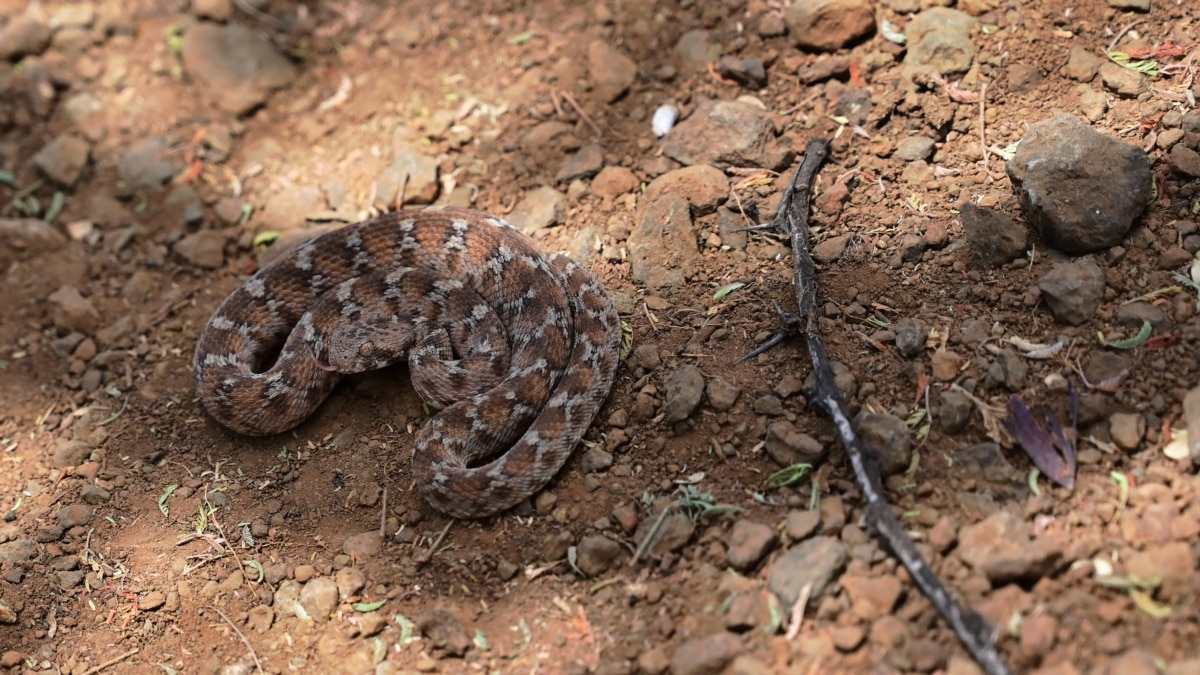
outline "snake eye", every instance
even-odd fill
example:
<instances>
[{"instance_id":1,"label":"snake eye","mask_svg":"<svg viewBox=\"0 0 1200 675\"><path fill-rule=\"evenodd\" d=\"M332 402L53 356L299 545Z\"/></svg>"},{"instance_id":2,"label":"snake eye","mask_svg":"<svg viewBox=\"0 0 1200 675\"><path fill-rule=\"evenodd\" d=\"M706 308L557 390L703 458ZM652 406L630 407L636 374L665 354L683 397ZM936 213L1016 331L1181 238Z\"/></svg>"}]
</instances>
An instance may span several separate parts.
<instances>
[{"instance_id":1,"label":"snake eye","mask_svg":"<svg viewBox=\"0 0 1200 675\"><path fill-rule=\"evenodd\" d=\"M366 342L361 345L358 351L360 356L365 357L369 357L373 355L374 351L374 346L372 342Z\"/></svg>"}]
</instances>

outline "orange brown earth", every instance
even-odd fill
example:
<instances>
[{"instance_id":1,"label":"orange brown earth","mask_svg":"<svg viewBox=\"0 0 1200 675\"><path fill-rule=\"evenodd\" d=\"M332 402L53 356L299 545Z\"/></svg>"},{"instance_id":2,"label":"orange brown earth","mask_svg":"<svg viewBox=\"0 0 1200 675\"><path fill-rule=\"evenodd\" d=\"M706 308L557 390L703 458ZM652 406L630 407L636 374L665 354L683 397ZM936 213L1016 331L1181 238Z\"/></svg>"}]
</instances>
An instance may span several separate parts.
<instances>
[{"instance_id":1,"label":"orange brown earth","mask_svg":"<svg viewBox=\"0 0 1200 675\"><path fill-rule=\"evenodd\" d=\"M813 222L823 333L863 435L881 446L889 499L925 556L958 598L996 626L998 645L1014 672L1199 673L1200 483L1191 457L1168 446L1187 424L1183 399L1196 384L1200 325L1192 269L1200 241L1199 6L1183 1L830 0L825 2L372 2L0 0L0 668L13 673L487 672L596 673L979 672L938 615L864 525L863 501L829 420L807 404L808 358L798 340L735 364L778 327L774 304L795 308L787 241L741 228L770 220L808 140L832 138L832 156L816 183ZM272 256L318 232L384 211L433 203L466 206L510 219L548 251L567 251L605 282L631 338L605 407L564 471L530 502L483 521L451 521L418 498L409 464L413 435L428 415L401 366L349 379L310 420L286 435L255 440L225 432L202 414L189 368L197 337L219 302ZM1077 135L1100 149L1075 161L1099 174L1097 187L1066 211L1111 219L1099 243L1030 222L1013 187L1011 153L1034 153L1053 166ZM969 398L1003 411L1011 396L1068 420L1068 383L1080 396L1074 490L1030 479L1031 462ZM766 483L783 465L805 460L815 471L785 488ZM678 109L678 125L660 139L651 120L664 104ZM1065 112L1042 142L1013 146ZM813 592L798 623L792 607L806 582ZM1128 150L1144 164L1106 164ZM1062 344L1046 359L1033 346Z\"/></svg>"}]
</instances>

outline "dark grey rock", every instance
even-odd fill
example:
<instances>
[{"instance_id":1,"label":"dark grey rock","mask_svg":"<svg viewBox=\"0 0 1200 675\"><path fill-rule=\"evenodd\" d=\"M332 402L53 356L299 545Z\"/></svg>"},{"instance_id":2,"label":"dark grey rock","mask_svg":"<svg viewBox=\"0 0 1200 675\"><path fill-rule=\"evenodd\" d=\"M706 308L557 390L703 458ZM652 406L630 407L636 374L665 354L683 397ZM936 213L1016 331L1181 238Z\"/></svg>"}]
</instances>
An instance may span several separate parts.
<instances>
[{"instance_id":1,"label":"dark grey rock","mask_svg":"<svg viewBox=\"0 0 1200 675\"><path fill-rule=\"evenodd\" d=\"M967 242L981 264L988 268L996 268L1006 264L1022 256L1028 247L1028 239L1025 227L997 211L979 207L968 201L961 206L960 213Z\"/></svg>"},{"instance_id":2,"label":"dark grey rock","mask_svg":"<svg viewBox=\"0 0 1200 675\"><path fill-rule=\"evenodd\" d=\"M545 549L542 554L543 559L547 561L555 561L563 559L566 555L571 546L575 544L575 536L568 530L560 530L548 541Z\"/></svg>"},{"instance_id":3,"label":"dark grey rock","mask_svg":"<svg viewBox=\"0 0 1200 675\"><path fill-rule=\"evenodd\" d=\"M827 456L828 448L812 437L796 429L792 423L787 421L778 421L768 426L764 446L768 454L782 467L786 467L802 463L817 465Z\"/></svg>"},{"instance_id":4,"label":"dark grey rock","mask_svg":"<svg viewBox=\"0 0 1200 675\"><path fill-rule=\"evenodd\" d=\"M43 253L59 250L66 246L68 239L51 225L42 219L28 218L0 218L0 268L7 268L14 260L27 259Z\"/></svg>"},{"instance_id":5,"label":"dark grey rock","mask_svg":"<svg viewBox=\"0 0 1200 675\"><path fill-rule=\"evenodd\" d=\"M443 651L447 656L461 657L469 650L472 643L470 635L464 626L448 611L441 609L434 609L421 613L415 620L417 630L428 639L434 648Z\"/></svg>"},{"instance_id":6,"label":"dark grey rock","mask_svg":"<svg viewBox=\"0 0 1200 675\"><path fill-rule=\"evenodd\" d=\"M682 198L688 202L693 217L699 217L712 213L727 200L730 193L729 180L721 170L706 164L699 164L669 171L655 179L647 186L643 197L646 203L651 203L668 194Z\"/></svg>"},{"instance_id":7,"label":"dark grey rock","mask_svg":"<svg viewBox=\"0 0 1200 675\"><path fill-rule=\"evenodd\" d=\"M1119 243L1148 202L1151 192L1150 165L1145 151L1095 131L1080 119L1070 114L1063 115L1032 125L1020 143L1017 153L1005 165L1026 219L1048 244L1066 253L1079 254L1103 250Z\"/></svg>"},{"instance_id":8,"label":"dark grey rock","mask_svg":"<svg viewBox=\"0 0 1200 675\"><path fill-rule=\"evenodd\" d=\"M573 180L592 177L598 174L604 166L603 151L602 146L595 144L589 144L581 148L563 163L556 175L556 181L560 183L568 183Z\"/></svg>"},{"instance_id":9,"label":"dark grey rock","mask_svg":"<svg viewBox=\"0 0 1200 675\"><path fill-rule=\"evenodd\" d=\"M82 584L85 574L83 571L61 571L55 572L55 576L61 589L64 590L70 590L75 588Z\"/></svg>"},{"instance_id":10,"label":"dark grey rock","mask_svg":"<svg viewBox=\"0 0 1200 675\"><path fill-rule=\"evenodd\" d=\"M39 12L31 12L26 15L13 18L0 31L0 61L7 61L16 59L23 56L40 54L49 46L52 35L51 27L38 16Z\"/></svg>"},{"instance_id":11,"label":"dark grey rock","mask_svg":"<svg viewBox=\"0 0 1200 675\"><path fill-rule=\"evenodd\" d=\"M185 69L217 107L224 111L241 115L261 105L272 91L287 85L296 77L296 70L263 33L241 24L220 25L196 22L184 35L181 57Z\"/></svg>"},{"instance_id":12,"label":"dark grey rock","mask_svg":"<svg viewBox=\"0 0 1200 675\"><path fill-rule=\"evenodd\" d=\"M997 385L1001 385L1013 392L1019 392L1024 388L1028 374L1028 367L1023 358L1010 349L1002 349L996 356L995 360L991 362L984 380L987 387L991 388Z\"/></svg>"},{"instance_id":13,"label":"dark grey rock","mask_svg":"<svg viewBox=\"0 0 1200 675\"><path fill-rule=\"evenodd\" d=\"M900 140L892 156L895 159L902 161L928 160L935 150L935 140L924 136L909 136Z\"/></svg>"},{"instance_id":14,"label":"dark grey rock","mask_svg":"<svg viewBox=\"0 0 1200 675\"><path fill-rule=\"evenodd\" d=\"M804 587L811 584L810 603L820 598L832 578L843 570L848 560L847 548L834 537L819 536L801 542L774 560L768 579L768 585L771 591L776 594L784 607L793 607Z\"/></svg>"},{"instance_id":15,"label":"dark grey rock","mask_svg":"<svg viewBox=\"0 0 1200 675\"><path fill-rule=\"evenodd\" d=\"M1091 318L1103 300L1105 285L1105 272L1092 260L1088 259L1066 263L1060 263L1038 281L1038 286L1051 313L1058 321L1074 326L1080 325Z\"/></svg>"},{"instance_id":16,"label":"dark grey rock","mask_svg":"<svg viewBox=\"0 0 1200 675\"><path fill-rule=\"evenodd\" d=\"M7 568L9 566L31 562L37 558L39 554L38 546L34 541L27 539L17 539L4 543L0 543L0 564Z\"/></svg>"},{"instance_id":17,"label":"dark grey rock","mask_svg":"<svg viewBox=\"0 0 1200 675\"><path fill-rule=\"evenodd\" d=\"M532 235L539 230L562 223L565 213L564 196L551 186L540 186L526 193L511 212L505 217L508 222L528 235Z\"/></svg>"},{"instance_id":18,"label":"dark grey rock","mask_svg":"<svg viewBox=\"0 0 1200 675\"><path fill-rule=\"evenodd\" d=\"M637 65L631 58L613 46L602 40L596 40L588 45L588 59L589 73L597 96L605 103L612 103L622 96L634 82L637 72Z\"/></svg>"},{"instance_id":19,"label":"dark grey rock","mask_svg":"<svg viewBox=\"0 0 1200 675\"><path fill-rule=\"evenodd\" d=\"M667 376L664 382L665 400L663 412L665 421L669 423L682 421L688 418L699 404L704 391L704 378L699 368L692 364L686 364L677 369Z\"/></svg>"},{"instance_id":20,"label":"dark grey rock","mask_svg":"<svg viewBox=\"0 0 1200 675\"><path fill-rule=\"evenodd\" d=\"M217 269L224 263L224 247L228 240L228 236L224 232L213 230L202 230L185 236L175 243L173 247L174 252L190 264L207 269Z\"/></svg>"},{"instance_id":21,"label":"dark grey rock","mask_svg":"<svg viewBox=\"0 0 1200 675\"><path fill-rule=\"evenodd\" d=\"M768 525L750 520L742 519L735 522L726 542L728 563L737 570L744 571L754 568L776 544L778 539L774 529Z\"/></svg>"},{"instance_id":22,"label":"dark grey rock","mask_svg":"<svg viewBox=\"0 0 1200 675\"><path fill-rule=\"evenodd\" d=\"M32 161L39 170L53 181L67 188L73 187L78 180L89 159L90 147L85 140L72 134L64 134L57 137L35 154Z\"/></svg>"},{"instance_id":23,"label":"dark grey rock","mask_svg":"<svg viewBox=\"0 0 1200 675\"><path fill-rule=\"evenodd\" d=\"M58 468L64 468L77 466L87 461L92 454L92 447L84 442L65 439L60 439L55 442L55 448L52 458L52 465Z\"/></svg>"},{"instance_id":24,"label":"dark grey rock","mask_svg":"<svg viewBox=\"0 0 1200 675\"><path fill-rule=\"evenodd\" d=\"M181 184L172 187L163 201L164 218L170 227L197 226L203 219L204 215L203 204L200 196L190 185Z\"/></svg>"},{"instance_id":25,"label":"dark grey rock","mask_svg":"<svg viewBox=\"0 0 1200 675\"><path fill-rule=\"evenodd\" d=\"M844 400L852 400L857 392L857 381L852 371L843 363L839 361L831 361L831 366L834 376L834 383ZM817 387L816 377L813 373L809 372L804 381L803 390L815 391Z\"/></svg>"},{"instance_id":26,"label":"dark grey rock","mask_svg":"<svg viewBox=\"0 0 1200 675\"><path fill-rule=\"evenodd\" d=\"M649 547L650 555L659 556L683 548L691 539L695 530L695 525L687 516L681 513L674 513L666 516L656 530L654 530L659 514L655 513L639 523L633 537L635 541L642 542L654 531L654 536Z\"/></svg>"},{"instance_id":27,"label":"dark grey rock","mask_svg":"<svg viewBox=\"0 0 1200 675\"><path fill-rule=\"evenodd\" d=\"M118 173L126 188L133 190L160 187L171 179L177 172L176 166L170 159L169 148L161 137L150 137L137 140L125 151L118 163Z\"/></svg>"},{"instance_id":28,"label":"dark grey rock","mask_svg":"<svg viewBox=\"0 0 1200 675\"><path fill-rule=\"evenodd\" d=\"M1012 481L1018 481L1021 477L1021 473L1009 462L998 444L991 442L986 442L973 445L951 453L954 469L963 475L991 483L1002 484Z\"/></svg>"},{"instance_id":29,"label":"dark grey rock","mask_svg":"<svg viewBox=\"0 0 1200 675\"><path fill-rule=\"evenodd\" d=\"M578 544L576 565L587 577L596 577L611 568L619 560L623 549L619 543L607 537L598 535L590 535L582 538Z\"/></svg>"},{"instance_id":30,"label":"dark grey rock","mask_svg":"<svg viewBox=\"0 0 1200 675\"><path fill-rule=\"evenodd\" d=\"M99 505L107 502L111 500L111 493L103 488L95 485L87 485L81 492L80 498L87 504L92 505Z\"/></svg>"},{"instance_id":31,"label":"dark grey rock","mask_svg":"<svg viewBox=\"0 0 1200 675\"><path fill-rule=\"evenodd\" d=\"M976 49L970 33L975 24L975 19L962 11L941 7L933 7L918 14L909 22L904 31L907 39L907 50L904 61L906 67L928 67L943 75L965 73L972 64Z\"/></svg>"},{"instance_id":32,"label":"dark grey rock","mask_svg":"<svg viewBox=\"0 0 1200 675\"><path fill-rule=\"evenodd\" d=\"M312 579L305 583L299 594L298 603L312 620L318 624L327 623L336 608L339 600L337 584L333 580L324 576Z\"/></svg>"},{"instance_id":33,"label":"dark grey rock","mask_svg":"<svg viewBox=\"0 0 1200 675\"><path fill-rule=\"evenodd\" d=\"M58 524L65 529L69 529L73 527L90 523L93 517L93 511L92 507L85 504L72 504L61 508L57 514L57 520Z\"/></svg>"},{"instance_id":34,"label":"dark grey rock","mask_svg":"<svg viewBox=\"0 0 1200 675\"><path fill-rule=\"evenodd\" d=\"M742 230L753 222L748 224L741 214L724 207L718 207L717 211L718 217L718 232L722 245L738 251L744 250L748 242L748 233Z\"/></svg>"},{"instance_id":35,"label":"dark grey rock","mask_svg":"<svg viewBox=\"0 0 1200 675\"><path fill-rule=\"evenodd\" d=\"M695 269L702 261L697 244L688 202L676 195L666 194L654 200L648 200L639 217L639 225L630 235L627 241L630 257L632 275L635 281L653 291L681 285L690 271Z\"/></svg>"},{"instance_id":36,"label":"dark grey rock","mask_svg":"<svg viewBox=\"0 0 1200 675\"><path fill-rule=\"evenodd\" d=\"M1172 147L1169 156L1169 164L1173 170L1190 178L1195 178L1200 177L1200 153L1179 143Z\"/></svg>"},{"instance_id":37,"label":"dark grey rock","mask_svg":"<svg viewBox=\"0 0 1200 675\"><path fill-rule=\"evenodd\" d=\"M718 61L717 70L718 74L725 78L730 79L747 88L756 89L764 88L767 84L767 74L762 60L758 58L740 58L730 55L725 55Z\"/></svg>"},{"instance_id":38,"label":"dark grey rock","mask_svg":"<svg viewBox=\"0 0 1200 675\"><path fill-rule=\"evenodd\" d=\"M753 406L754 412L765 415L776 416L782 415L784 411L782 404L779 398L773 395L764 395L755 400Z\"/></svg>"},{"instance_id":39,"label":"dark grey rock","mask_svg":"<svg viewBox=\"0 0 1200 675\"><path fill-rule=\"evenodd\" d=\"M636 346L628 360L629 365L634 368L639 368L649 371L657 370L661 364L661 357L657 345L652 343L646 343Z\"/></svg>"},{"instance_id":40,"label":"dark grey rock","mask_svg":"<svg viewBox=\"0 0 1200 675\"><path fill-rule=\"evenodd\" d=\"M1067 63L1062 68L1060 72L1066 77L1083 82L1089 82L1094 79L1101 65L1106 61L1082 46L1074 46L1069 50Z\"/></svg>"},{"instance_id":41,"label":"dark grey rock","mask_svg":"<svg viewBox=\"0 0 1200 675\"><path fill-rule=\"evenodd\" d=\"M790 149L780 145L775 137L775 127L769 112L757 106L737 101L706 101L689 117L674 127L663 139L662 147L665 155L685 165L710 164L717 166L758 167L777 169L789 164L794 154Z\"/></svg>"},{"instance_id":42,"label":"dark grey rock","mask_svg":"<svg viewBox=\"0 0 1200 675\"><path fill-rule=\"evenodd\" d=\"M735 633L723 631L710 636L688 640L679 647L670 661L670 672L674 675L717 675L724 672L725 667L747 648Z\"/></svg>"},{"instance_id":43,"label":"dark grey rock","mask_svg":"<svg viewBox=\"0 0 1200 675\"><path fill-rule=\"evenodd\" d=\"M1150 90L1149 78L1144 74L1125 67L1113 62L1105 61L1100 67L1098 72L1106 88L1123 97L1130 98L1136 97Z\"/></svg>"},{"instance_id":44,"label":"dark grey rock","mask_svg":"<svg viewBox=\"0 0 1200 675\"><path fill-rule=\"evenodd\" d=\"M1118 324L1124 324L1139 327L1147 321L1156 328L1164 326L1168 321L1166 314L1163 309L1148 302L1138 302L1126 303L1119 306L1116 320Z\"/></svg>"},{"instance_id":45,"label":"dark grey rock","mask_svg":"<svg viewBox=\"0 0 1200 675\"><path fill-rule=\"evenodd\" d=\"M593 473L598 473L606 470L611 467L613 460L612 455L599 447L595 447L588 450L582 457L580 461L580 469L584 474Z\"/></svg>"},{"instance_id":46,"label":"dark grey rock","mask_svg":"<svg viewBox=\"0 0 1200 675\"><path fill-rule=\"evenodd\" d=\"M866 0L811 0L792 4L784 10L784 22L794 45L807 50L820 51L835 51L848 46L870 35L875 27L874 7Z\"/></svg>"},{"instance_id":47,"label":"dark grey rock","mask_svg":"<svg viewBox=\"0 0 1200 675\"><path fill-rule=\"evenodd\" d=\"M1083 364L1083 375L1093 384L1116 381L1120 378L1128 376L1134 365L1134 361L1124 355L1105 350L1092 350L1087 356Z\"/></svg>"},{"instance_id":48,"label":"dark grey rock","mask_svg":"<svg viewBox=\"0 0 1200 675\"><path fill-rule=\"evenodd\" d=\"M741 390L728 382L720 376L715 376L706 382L706 396L710 406L718 412L728 411L733 405L740 394Z\"/></svg>"},{"instance_id":49,"label":"dark grey rock","mask_svg":"<svg viewBox=\"0 0 1200 675\"><path fill-rule=\"evenodd\" d=\"M884 478L901 473L907 469L911 457L912 445L911 433L904 420L890 414L864 412L855 417L854 425L864 445L875 450L881 462L881 471Z\"/></svg>"},{"instance_id":50,"label":"dark grey rock","mask_svg":"<svg viewBox=\"0 0 1200 675\"><path fill-rule=\"evenodd\" d=\"M965 428L973 408L971 401L964 394L951 390L947 390L939 393L939 404L937 409L936 418L943 430L951 434L957 433Z\"/></svg>"},{"instance_id":51,"label":"dark grey rock","mask_svg":"<svg viewBox=\"0 0 1200 675\"><path fill-rule=\"evenodd\" d=\"M921 354L925 348L929 333L929 329L922 322L906 317L894 323L893 328L895 335L895 344L899 352L906 358L911 359Z\"/></svg>"},{"instance_id":52,"label":"dark grey rock","mask_svg":"<svg viewBox=\"0 0 1200 675\"><path fill-rule=\"evenodd\" d=\"M815 510L794 510L789 511L785 518L785 527L784 531L789 540L794 542L804 540L815 533L820 523L820 513Z\"/></svg>"},{"instance_id":53,"label":"dark grey rock","mask_svg":"<svg viewBox=\"0 0 1200 675\"><path fill-rule=\"evenodd\" d=\"M389 166L377 176L375 206L381 210L393 209L398 202L408 205L432 204L437 198L440 190L439 173L439 163L435 158L426 156L415 151L406 149L399 151ZM318 188L306 188L317 191L315 195L308 198L316 204L325 201ZM404 193L400 196L400 191L403 186Z\"/></svg>"},{"instance_id":54,"label":"dark grey rock","mask_svg":"<svg viewBox=\"0 0 1200 675\"><path fill-rule=\"evenodd\" d=\"M676 44L675 50L685 65L692 69L703 69L709 63L718 59L721 53L721 47L713 38L711 32L704 30L693 30L684 34Z\"/></svg>"}]
</instances>

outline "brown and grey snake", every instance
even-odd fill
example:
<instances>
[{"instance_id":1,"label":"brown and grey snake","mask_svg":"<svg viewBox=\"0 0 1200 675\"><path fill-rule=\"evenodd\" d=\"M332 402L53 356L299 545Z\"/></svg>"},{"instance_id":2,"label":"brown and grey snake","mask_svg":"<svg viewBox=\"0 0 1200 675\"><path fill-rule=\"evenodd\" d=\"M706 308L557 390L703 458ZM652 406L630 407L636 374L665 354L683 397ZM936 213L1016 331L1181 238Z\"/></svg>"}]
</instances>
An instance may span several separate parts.
<instances>
[{"instance_id":1,"label":"brown and grey snake","mask_svg":"<svg viewBox=\"0 0 1200 675\"><path fill-rule=\"evenodd\" d=\"M415 434L412 466L419 492L436 508L455 517L482 517L508 509L542 489L562 467L596 415L613 383L622 333L619 318L605 290L591 272L563 255L545 255L524 235L501 220L476 211L436 208L390 213L322 235L290 251L259 271L222 302L201 334L194 355L195 384L204 409L218 422L239 434L274 435L298 425L316 410L343 374L371 370L407 358L415 389L432 408L441 408Z\"/></svg>"}]
</instances>

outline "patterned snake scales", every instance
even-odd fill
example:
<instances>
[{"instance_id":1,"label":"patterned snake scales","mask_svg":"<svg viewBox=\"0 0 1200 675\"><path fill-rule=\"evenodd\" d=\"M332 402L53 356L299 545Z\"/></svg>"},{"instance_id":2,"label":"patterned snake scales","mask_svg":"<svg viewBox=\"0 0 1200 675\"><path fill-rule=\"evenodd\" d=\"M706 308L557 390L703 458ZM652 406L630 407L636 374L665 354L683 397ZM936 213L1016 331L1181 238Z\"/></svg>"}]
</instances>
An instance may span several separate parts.
<instances>
[{"instance_id":1,"label":"patterned snake scales","mask_svg":"<svg viewBox=\"0 0 1200 675\"><path fill-rule=\"evenodd\" d=\"M543 255L526 236L499 219L465 209L435 208L387 214L319 236L268 264L222 302L200 336L194 358L195 383L202 405L213 418L235 432L251 435L275 435L296 426L313 413L344 373L364 372L407 358L415 390L437 412L416 434L412 461L415 481L423 497L437 509L455 517L478 518L506 510L542 489L564 464L599 410L613 383L622 331L616 309L593 273L563 255Z\"/></svg>"}]
</instances>

